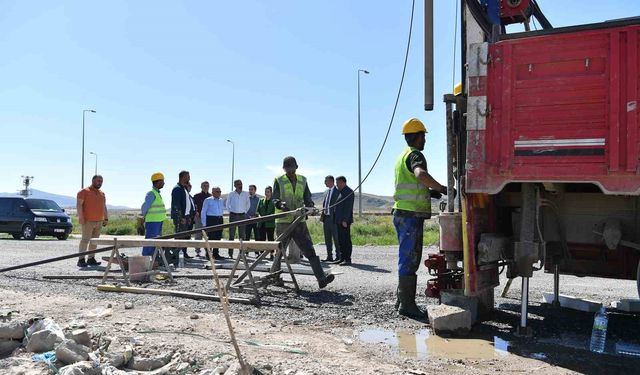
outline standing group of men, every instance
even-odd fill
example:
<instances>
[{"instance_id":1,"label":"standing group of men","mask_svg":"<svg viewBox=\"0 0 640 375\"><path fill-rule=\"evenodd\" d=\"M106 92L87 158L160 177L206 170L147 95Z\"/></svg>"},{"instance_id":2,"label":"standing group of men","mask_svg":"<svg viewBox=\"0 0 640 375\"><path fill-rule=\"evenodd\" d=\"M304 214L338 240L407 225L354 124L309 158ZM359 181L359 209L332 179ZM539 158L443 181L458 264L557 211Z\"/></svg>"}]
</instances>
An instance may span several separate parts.
<instances>
[{"instance_id":1,"label":"standing group of men","mask_svg":"<svg viewBox=\"0 0 640 375\"><path fill-rule=\"evenodd\" d=\"M324 195L322 211L320 219L323 223L324 236L327 252L327 258L322 261L341 265L351 265L352 261L351 257L352 253L351 228L353 221L354 191L347 185L347 181L344 176L340 176L334 179L332 175L325 176L325 185L328 189ZM335 259L333 255L333 247L335 247Z\"/></svg>"},{"instance_id":2,"label":"standing group of men","mask_svg":"<svg viewBox=\"0 0 640 375\"><path fill-rule=\"evenodd\" d=\"M178 176L178 183L172 188L171 197L170 216L173 222L176 233L187 232L196 229L223 224L223 217L225 208L229 213L230 222L244 220L258 216L272 215L275 209L271 200L271 187L265 188L265 197L261 199L256 195L256 185L249 185L249 192L243 191L243 184L241 180L234 180L235 190L228 195L226 202L221 198L222 190L217 185L210 189L209 181L202 181L201 186L201 192L191 196L190 172L186 171L181 171ZM145 223L145 238L154 238L162 233L162 224L166 216L164 203L160 194L160 190L164 185L164 176L160 173L154 173L151 178L153 186L152 190L148 192L141 210ZM234 240L237 231L238 236L244 240L250 240L252 232L254 240L273 240L275 223L272 219L258 224L229 228L229 239ZM177 266L180 250L186 259L194 258L188 254L186 247L172 250L167 252L168 260ZM213 240L220 240L222 236L222 230L208 231L208 237ZM223 259L218 248L212 250L212 255L215 260ZM144 247L142 255L153 255L154 247ZM199 232L195 232L195 239L201 239L203 235ZM187 234L175 238L190 239L191 235ZM228 249L229 258L233 258L233 249ZM200 256L201 250L196 247L196 255Z\"/></svg>"}]
</instances>

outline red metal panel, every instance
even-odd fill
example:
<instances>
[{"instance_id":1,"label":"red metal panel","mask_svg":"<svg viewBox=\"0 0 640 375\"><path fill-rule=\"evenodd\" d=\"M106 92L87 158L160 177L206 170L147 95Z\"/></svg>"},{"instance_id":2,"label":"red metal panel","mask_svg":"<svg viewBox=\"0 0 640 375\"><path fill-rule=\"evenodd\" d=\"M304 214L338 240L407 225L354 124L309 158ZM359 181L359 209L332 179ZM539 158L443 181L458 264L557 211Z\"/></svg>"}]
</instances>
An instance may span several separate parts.
<instances>
[{"instance_id":1,"label":"red metal panel","mask_svg":"<svg viewBox=\"0 0 640 375\"><path fill-rule=\"evenodd\" d=\"M611 48L611 62L610 85L610 95L609 106L610 116L609 125L610 129L609 148L609 170L613 172L618 171L620 166L620 151L618 146L620 143L620 117L619 113L620 93L620 60L614 57L620 55L620 35L617 33L610 33Z\"/></svg>"},{"instance_id":2,"label":"red metal panel","mask_svg":"<svg viewBox=\"0 0 640 375\"><path fill-rule=\"evenodd\" d=\"M490 62L487 81L487 103L491 111L486 123L486 132L469 132L467 162L474 167L467 176L467 192L496 193L509 182L530 181L591 182L601 186L606 193L640 195L639 161L640 131L637 111L640 83L639 43L640 25L572 32L500 41L490 46Z\"/></svg>"},{"instance_id":3,"label":"red metal panel","mask_svg":"<svg viewBox=\"0 0 640 375\"><path fill-rule=\"evenodd\" d=\"M637 168L638 152L638 118L637 114L638 70L638 36L639 30L631 28L626 32L627 38L627 59L626 64L628 73L626 102L624 106L626 113L627 136L626 143L627 152L626 171L635 173Z\"/></svg>"}]
</instances>

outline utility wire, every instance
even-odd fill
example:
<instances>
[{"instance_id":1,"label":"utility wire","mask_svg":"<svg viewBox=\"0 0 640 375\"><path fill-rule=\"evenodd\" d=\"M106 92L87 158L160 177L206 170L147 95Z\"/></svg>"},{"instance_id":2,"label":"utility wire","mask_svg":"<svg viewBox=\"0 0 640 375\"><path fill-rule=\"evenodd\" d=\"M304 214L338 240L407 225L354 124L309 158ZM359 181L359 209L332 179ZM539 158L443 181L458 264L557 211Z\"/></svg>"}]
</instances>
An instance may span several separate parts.
<instances>
[{"instance_id":1,"label":"utility wire","mask_svg":"<svg viewBox=\"0 0 640 375\"><path fill-rule=\"evenodd\" d=\"M412 0L411 14L405 55L402 73L398 90L395 102L389 123L387 131L379 151L370 169L362 180L361 184L356 187L350 194L338 201L328 207L329 209L335 207L355 193L355 191L359 191L362 185L367 179L377 164L387 142L390 131L392 127L402 90L406 71L412 35L412 29L414 17L415 5L415 0Z\"/></svg>"}]
</instances>

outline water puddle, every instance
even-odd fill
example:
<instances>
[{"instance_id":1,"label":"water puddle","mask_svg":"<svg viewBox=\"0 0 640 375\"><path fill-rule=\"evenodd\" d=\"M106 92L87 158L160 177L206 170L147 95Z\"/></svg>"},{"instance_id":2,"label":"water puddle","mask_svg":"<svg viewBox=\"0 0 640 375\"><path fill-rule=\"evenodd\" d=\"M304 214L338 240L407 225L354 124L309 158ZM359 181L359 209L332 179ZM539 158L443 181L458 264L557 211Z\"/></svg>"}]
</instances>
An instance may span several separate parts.
<instances>
[{"instance_id":1,"label":"water puddle","mask_svg":"<svg viewBox=\"0 0 640 375\"><path fill-rule=\"evenodd\" d=\"M420 359L426 359L432 356L454 359L490 359L507 356L510 343L496 336L484 338L444 338L433 334L427 329L416 332L383 330L384 329L367 329L359 333L360 342L371 344L385 344L394 347L398 352L402 356Z\"/></svg>"}]
</instances>

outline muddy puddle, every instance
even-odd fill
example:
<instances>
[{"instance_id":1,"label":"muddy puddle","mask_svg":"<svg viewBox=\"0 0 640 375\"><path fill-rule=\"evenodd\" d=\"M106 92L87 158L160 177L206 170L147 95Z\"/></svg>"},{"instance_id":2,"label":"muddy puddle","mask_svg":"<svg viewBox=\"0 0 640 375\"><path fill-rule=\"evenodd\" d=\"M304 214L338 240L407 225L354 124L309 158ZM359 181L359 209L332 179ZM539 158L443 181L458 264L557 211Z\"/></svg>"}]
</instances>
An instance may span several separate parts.
<instances>
[{"instance_id":1,"label":"muddy puddle","mask_svg":"<svg viewBox=\"0 0 640 375\"><path fill-rule=\"evenodd\" d=\"M510 343L497 336L462 338L445 338L434 335L427 329L414 332L377 329L367 329L359 332L359 340L364 343L373 344L385 344L395 348L400 356L420 359L427 359L433 356L454 359L490 359L509 355L508 350Z\"/></svg>"}]
</instances>

